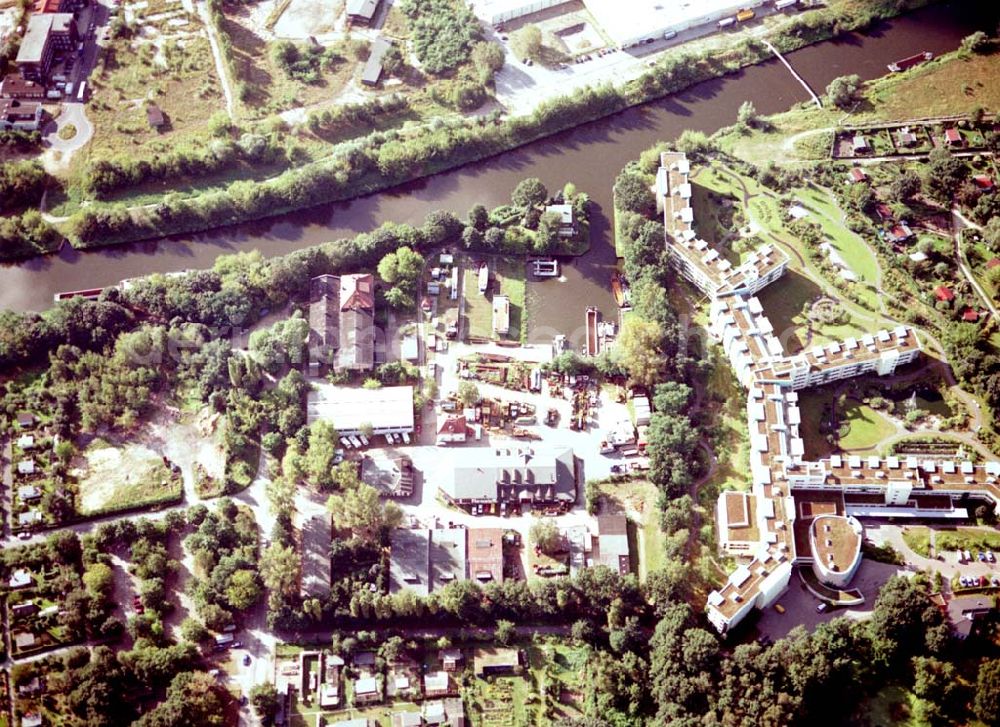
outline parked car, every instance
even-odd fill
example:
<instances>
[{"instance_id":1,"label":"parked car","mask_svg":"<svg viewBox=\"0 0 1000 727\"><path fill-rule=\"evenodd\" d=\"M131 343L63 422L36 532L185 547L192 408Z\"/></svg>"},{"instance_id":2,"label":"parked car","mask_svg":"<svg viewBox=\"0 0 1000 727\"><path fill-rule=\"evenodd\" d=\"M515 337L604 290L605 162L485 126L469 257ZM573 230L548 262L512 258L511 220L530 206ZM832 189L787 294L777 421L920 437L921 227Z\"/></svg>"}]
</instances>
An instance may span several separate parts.
<instances>
[{"instance_id":1,"label":"parked car","mask_svg":"<svg viewBox=\"0 0 1000 727\"><path fill-rule=\"evenodd\" d=\"M993 576L991 583L993 587L1000 587L1000 577Z\"/></svg>"},{"instance_id":2,"label":"parked car","mask_svg":"<svg viewBox=\"0 0 1000 727\"><path fill-rule=\"evenodd\" d=\"M987 558L986 559L986 554L981 551L977 553L977 559L981 562L986 562Z\"/></svg>"},{"instance_id":3,"label":"parked car","mask_svg":"<svg viewBox=\"0 0 1000 727\"><path fill-rule=\"evenodd\" d=\"M823 613L827 611L829 606L827 602L822 602L817 605L816 610L819 613Z\"/></svg>"},{"instance_id":4,"label":"parked car","mask_svg":"<svg viewBox=\"0 0 1000 727\"><path fill-rule=\"evenodd\" d=\"M996 559L995 554L991 551L987 551L986 556L987 554L987 560L991 563L995 563Z\"/></svg>"},{"instance_id":5,"label":"parked car","mask_svg":"<svg viewBox=\"0 0 1000 727\"><path fill-rule=\"evenodd\" d=\"M623 464L615 464L611 466L611 474L627 474L627 466Z\"/></svg>"},{"instance_id":6,"label":"parked car","mask_svg":"<svg viewBox=\"0 0 1000 727\"><path fill-rule=\"evenodd\" d=\"M251 663L251 657L249 654L245 654L243 660L243 665L248 667Z\"/></svg>"}]
</instances>

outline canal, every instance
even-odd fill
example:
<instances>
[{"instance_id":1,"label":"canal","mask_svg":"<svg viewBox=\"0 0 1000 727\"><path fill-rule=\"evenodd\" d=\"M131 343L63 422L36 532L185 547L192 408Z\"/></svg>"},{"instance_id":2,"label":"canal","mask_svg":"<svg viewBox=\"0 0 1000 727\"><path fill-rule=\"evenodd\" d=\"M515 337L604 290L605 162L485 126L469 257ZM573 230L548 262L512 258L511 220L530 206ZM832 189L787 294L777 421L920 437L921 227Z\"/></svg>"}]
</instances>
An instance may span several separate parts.
<instances>
[{"instance_id":1,"label":"canal","mask_svg":"<svg viewBox=\"0 0 1000 727\"><path fill-rule=\"evenodd\" d=\"M807 98L804 90L775 59L734 75L693 86L687 91L548 138L497 157L347 203L331 204L270 219L216 230L198 235L164 239L87 252L69 251L0 269L0 307L22 310L41 310L51 305L54 292L108 285L129 277L151 273L210 267L218 255L257 249L268 257L372 229L385 221L418 223L433 209L448 209L462 216L476 202L490 207L507 202L514 186L525 177L537 176L554 192L570 180L595 201L592 252L562 269L562 277L528 285L532 340L549 341L553 332L571 332L582 325L586 306L598 306L606 317L616 314L608 287L615 260L610 224L612 183L621 166L657 141L675 139L685 128L710 132L734 122L740 104L749 99L762 114L775 113ZM928 49L937 54L954 49L963 37L986 23L985 2L955 0L884 23L863 34L851 34L788 54L788 61L819 92L835 77L854 72L866 80L884 74L888 62Z\"/></svg>"}]
</instances>

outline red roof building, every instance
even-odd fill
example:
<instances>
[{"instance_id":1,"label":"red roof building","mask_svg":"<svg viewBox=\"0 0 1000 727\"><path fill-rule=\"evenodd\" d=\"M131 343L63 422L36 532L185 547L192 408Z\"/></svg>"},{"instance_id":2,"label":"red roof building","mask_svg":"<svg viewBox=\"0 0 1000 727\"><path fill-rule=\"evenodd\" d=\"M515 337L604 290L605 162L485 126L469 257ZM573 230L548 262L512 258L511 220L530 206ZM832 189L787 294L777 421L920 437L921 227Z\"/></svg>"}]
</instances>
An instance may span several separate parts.
<instances>
[{"instance_id":1,"label":"red roof building","mask_svg":"<svg viewBox=\"0 0 1000 727\"><path fill-rule=\"evenodd\" d=\"M962 145L962 138L958 129L954 128L950 128L945 131L945 141L950 145Z\"/></svg>"},{"instance_id":2,"label":"red roof building","mask_svg":"<svg viewBox=\"0 0 1000 727\"><path fill-rule=\"evenodd\" d=\"M912 237L913 237L913 232L905 223L901 223L892 227L888 234L888 237L891 242L902 242Z\"/></svg>"},{"instance_id":3,"label":"red roof building","mask_svg":"<svg viewBox=\"0 0 1000 727\"><path fill-rule=\"evenodd\" d=\"M978 187L983 190L990 190L994 188L994 183L991 177L987 175L977 175L972 178L973 180Z\"/></svg>"},{"instance_id":4,"label":"red roof building","mask_svg":"<svg viewBox=\"0 0 1000 727\"><path fill-rule=\"evenodd\" d=\"M878 203L875 208L876 213L880 220L885 221L892 219L892 211L886 204L882 203Z\"/></svg>"},{"instance_id":5,"label":"red roof building","mask_svg":"<svg viewBox=\"0 0 1000 727\"><path fill-rule=\"evenodd\" d=\"M954 292L948 286L941 285L934 289L934 296L940 301L949 302L954 300L955 296Z\"/></svg>"},{"instance_id":6,"label":"red roof building","mask_svg":"<svg viewBox=\"0 0 1000 727\"><path fill-rule=\"evenodd\" d=\"M867 180L867 174L860 168L855 167L850 169L849 174L849 180L853 183L859 183Z\"/></svg>"},{"instance_id":7,"label":"red roof building","mask_svg":"<svg viewBox=\"0 0 1000 727\"><path fill-rule=\"evenodd\" d=\"M438 430L436 441L437 446L452 443L465 443L473 432L469 426L465 416L456 416L452 415L445 418Z\"/></svg>"},{"instance_id":8,"label":"red roof building","mask_svg":"<svg viewBox=\"0 0 1000 727\"><path fill-rule=\"evenodd\" d=\"M974 323L979 320L979 313L974 309L970 307L966 307L962 314L962 320L966 322Z\"/></svg>"}]
</instances>

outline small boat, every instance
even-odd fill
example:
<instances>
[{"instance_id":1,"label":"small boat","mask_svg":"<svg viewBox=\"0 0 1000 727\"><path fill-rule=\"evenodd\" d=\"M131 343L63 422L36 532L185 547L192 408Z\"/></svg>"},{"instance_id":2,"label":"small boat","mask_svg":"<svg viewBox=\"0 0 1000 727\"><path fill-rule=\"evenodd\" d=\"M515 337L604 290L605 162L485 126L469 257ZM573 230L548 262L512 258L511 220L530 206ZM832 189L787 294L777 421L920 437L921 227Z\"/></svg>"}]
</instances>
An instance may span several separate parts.
<instances>
[{"instance_id":1,"label":"small boat","mask_svg":"<svg viewBox=\"0 0 1000 727\"><path fill-rule=\"evenodd\" d=\"M591 356L596 356L599 352L599 337L598 332L599 312L597 308L593 307L588 307L586 313L586 355Z\"/></svg>"},{"instance_id":2,"label":"small boat","mask_svg":"<svg viewBox=\"0 0 1000 727\"><path fill-rule=\"evenodd\" d=\"M611 277L611 290L616 303L620 307L624 307L624 293L620 274L616 272Z\"/></svg>"},{"instance_id":3,"label":"small boat","mask_svg":"<svg viewBox=\"0 0 1000 727\"><path fill-rule=\"evenodd\" d=\"M933 52L925 51L891 63L887 67L892 72L901 72L927 61L932 60L934 56Z\"/></svg>"},{"instance_id":4,"label":"small boat","mask_svg":"<svg viewBox=\"0 0 1000 727\"><path fill-rule=\"evenodd\" d=\"M533 274L538 278L556 277L559 275L559 264L557 260L553 259L551 260L537 260L533 261Z\"/></svg>"},{"instance_id":5,"label":"small boat","mask_svg":"<svg viewBox=\"0 0 1000 727\"><path fill-rule=\"evenodd\" d=\"M487 263L483 262L480 266L478 273L478 285L480 294L485 294L489 286L489 269Z\"/></svg>"}]
</instances>

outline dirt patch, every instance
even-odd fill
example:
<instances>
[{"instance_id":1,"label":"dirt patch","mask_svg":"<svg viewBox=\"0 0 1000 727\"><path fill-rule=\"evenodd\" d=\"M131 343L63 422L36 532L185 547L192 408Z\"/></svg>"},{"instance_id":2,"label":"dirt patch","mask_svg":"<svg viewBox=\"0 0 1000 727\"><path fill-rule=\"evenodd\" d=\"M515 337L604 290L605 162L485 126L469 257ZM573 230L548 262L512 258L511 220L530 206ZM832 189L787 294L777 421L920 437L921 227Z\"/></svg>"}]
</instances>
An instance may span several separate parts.
<instances>
[{"instance_id":1,"label":"dirt patch","mask_svg":"<svg viewBox=\"0 0 1000 727\"><path fill-rule=\"evenodd\" d=\"M333 32L338 19L344 11L345 4L343 0L292 0L274 25L274 34L278 37L283 38L304 40L311 36L319 36Z\"/></svg>"},{"instance_id":2,"label":"dirt patch","mask_svg":"<svg viewBox=\"0 0 1000 727\"><path fill-rule=\"evenodd\" d=\"M166 496L177 490L176 479L160 454L140 444L132 444L118 447L97 440L84 454L85 466L71 472L79 481L79 495L78 510L84 515L110 507L126 507L140 504Z\"/></svg>"}]
</instances>

